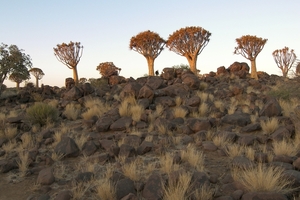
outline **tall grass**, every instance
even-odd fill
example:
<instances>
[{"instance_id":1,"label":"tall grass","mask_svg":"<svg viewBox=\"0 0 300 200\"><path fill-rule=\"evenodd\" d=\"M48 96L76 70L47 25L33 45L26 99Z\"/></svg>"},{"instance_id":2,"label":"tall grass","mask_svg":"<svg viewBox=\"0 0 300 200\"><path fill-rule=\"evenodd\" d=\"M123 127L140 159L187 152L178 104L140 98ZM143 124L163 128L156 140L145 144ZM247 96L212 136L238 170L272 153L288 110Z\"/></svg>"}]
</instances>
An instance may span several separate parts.
<instances>
[{"instance_id":1,"label":"tall grass","mask_svg":"<svg viewBox=\"0 0 300 200\"><path fill-rule=\"evenodd\" d=\"M240 183L250 192L273 192L283 194L287 194L294 190L291 188L292 180L288 180L290 179L284 177L284 169L282 168L270 166L266 166L260 163L259 165L249 167L245 169L235 168L233 168L232 172L232 176L234 180Z\"/></svg>"}]
</instances>

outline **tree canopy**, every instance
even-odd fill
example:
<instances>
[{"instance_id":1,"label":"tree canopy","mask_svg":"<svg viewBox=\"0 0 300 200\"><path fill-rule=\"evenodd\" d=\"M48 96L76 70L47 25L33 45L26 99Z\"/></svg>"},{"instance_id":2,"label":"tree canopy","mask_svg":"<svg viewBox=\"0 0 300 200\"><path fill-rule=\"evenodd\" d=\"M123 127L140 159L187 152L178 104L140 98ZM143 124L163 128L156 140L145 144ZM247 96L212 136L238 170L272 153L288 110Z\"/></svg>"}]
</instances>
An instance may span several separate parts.
<instances>
[{"instance_id":1,"label":"tree canopy","mask_svg":"<svg viewBox=\"0 0 300 200\"><path fill-rule=\"evenodd\" d=\"M60 44L58 44L56 48L52 48L54 49L54 54L59 61L68 67L68 68L73 70L73 78L76 84L78 84L78 75L77 66L79 62L83 52L83 47L80 42L75 42L75 43L71 41L69 44L64 43Z\"/></svg>"},{"instance_id":2,"label":"tree canopy","mask_svg":"<svg viewBox=\"0 0 300 200\"><path fill-rule=\"evenodd\" d=\"M44 73L40 68L32 68L28 71L36 78L36 87L39 87L39 82L38 84L39 80L41 80L45 74Z\"/></svg>"},{"instance_id":3,"label":"tree canopy","mask_svg":"<svg viewBox=\"0 0 300 200\"><path fill-rule=\"evenodd\" d=\"M102 62L104 63L100 63L97 67L96 70L98 70L101 75L106 78L107 78L114 75L119 75L119 73L121 70L121 68L116 67L113 62Z\"/></svg>"},{"instance_id":4,"label":"tree canopy","mask_svg":"<svg viewBox=\"0 0 300 200\"><path fill-rule=\"evenodd\" d=\"M208 43L210 40L211 33L203 28L201 27L196 27L192 26L192 27L181 28L170 35L166 43L166 46L172 51L178 54L178 55L185 56L187 59L189 63L191 71L195 73L197 73L196 63L197 61L197 57Z\"/></svg>"},{"instance_id":5,"label":"tree canopy","mask_svg":"<svg viewBox=\"0 0 300 200\"><path fill-rule=\"evenodd\" d=\"M141 54L147 59L149 75L154 77L154 61L158 56L164 48L165 42L165 40L159 36L160 35L156 33L149 30L140 33L130 39L130 43L129 48Z\"/></svg>"},{"instance_id":6,"label":"tree canopy","mask_svg":"<svg viewBox=\"0 0 300 200\"><path fill-rule=\"evenodd\" d=\"M14 82L16 82L16 88L19 89L19 87L20 83L26 80L30 79L30 75L27 69L23 71L16 71L10 74L9 79L10 80Z\"/></svg>"},{"instance_id":7,"label":"tree canopy","mask_svg":"<svg viewBox=\"0 0 300 200\"><path fill-rule=\"evenodd\" d=\"M15 75L11 76L13 77L20 76L26 79L27 75L29 75L28 70L28 68L31 68L32 64L30 56L24 53L22 49L19 49L16 45L12 45L8 46L8 45L2 43L0 47L0 86L1 86L6 78L10 75L14 73ZM20 74L18 75L15 74Z\"/></svg>"},{"instance_id":8,"label":"tree canopy","mask_svg":"<svg viewBox=\"0 0 300 200\"><path fill-rule=\"evenodd\" d=\"M275 50L272 54L276 63L278 67L282 72L283 73L283 77L287 77L289 71L292 67L294 63L296 60L296 54L295 54L293 49L289 50L289 48L287 47L282 48L284 49L279 49Z\"/></svg>"},{"instance_id":9,"label":"tree canopy","mask_svg":"<svg viewBox=\"0 0 300 200\"><path fill-rule=\"evenodd\" d=\"M251 77L257 79L258 79L256 67L256 58L258 55L262 50L267 41L267 39L260 38L255 36L247 35L241 37L236 39L237 45L235 48L234 54L241 55L247 59L251 61Z\"/></svg>"}]
</instances>

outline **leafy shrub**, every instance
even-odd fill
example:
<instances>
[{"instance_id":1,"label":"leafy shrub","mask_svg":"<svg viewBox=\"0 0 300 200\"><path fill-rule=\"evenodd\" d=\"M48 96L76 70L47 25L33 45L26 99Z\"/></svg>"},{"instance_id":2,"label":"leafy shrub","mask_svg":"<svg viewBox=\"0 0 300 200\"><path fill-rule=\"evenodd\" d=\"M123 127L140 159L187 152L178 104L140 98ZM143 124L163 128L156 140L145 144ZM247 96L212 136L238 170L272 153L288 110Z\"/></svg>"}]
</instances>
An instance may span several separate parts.
<instances>
[{"instance_id":1,"label":"leafy shrub","mask_svg":"<svg viewBox=\"0 0 300 200\"><path fill-rule=\"evenodd\" d=\"M49 105L45 103L38 102L33 105L34 106L29 107L26 111L28 119L31 123L35 124L39 124L42 126L47 124L48 123L56 121L58 118L58 110L50 105Z\"/></svg>"}]
</instances>

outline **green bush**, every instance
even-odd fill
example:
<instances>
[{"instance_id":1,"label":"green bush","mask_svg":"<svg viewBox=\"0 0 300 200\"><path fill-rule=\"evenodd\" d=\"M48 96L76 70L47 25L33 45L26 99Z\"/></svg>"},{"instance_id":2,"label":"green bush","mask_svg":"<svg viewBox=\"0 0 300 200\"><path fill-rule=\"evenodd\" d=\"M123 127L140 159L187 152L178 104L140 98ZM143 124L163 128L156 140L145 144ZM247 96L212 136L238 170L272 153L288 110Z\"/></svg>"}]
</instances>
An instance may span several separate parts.
<instances>
[{"instance_id":1,"label":"green bush","mask_svg":"<svg viewBox=\"0 0 300 200\"><path fill-rule=\"evenodd\" d=\"M40 102L38 102L33 105L34 106L29 107L26 111L28 119L32 124L39 124L42 126L47 124L48 123L56 121L58 118L58 110L50 105Z\"/></svg>"}]
</instances>

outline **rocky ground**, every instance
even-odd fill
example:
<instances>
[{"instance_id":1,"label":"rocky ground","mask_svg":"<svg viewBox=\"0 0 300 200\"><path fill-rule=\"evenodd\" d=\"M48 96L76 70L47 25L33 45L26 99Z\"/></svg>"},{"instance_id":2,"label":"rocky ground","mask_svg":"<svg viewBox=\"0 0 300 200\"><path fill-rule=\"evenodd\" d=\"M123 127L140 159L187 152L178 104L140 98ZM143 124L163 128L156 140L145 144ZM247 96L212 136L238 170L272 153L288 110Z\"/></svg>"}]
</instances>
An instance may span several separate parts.
<instances>
[{"instance_id":1,"label":"rocky ground","mask_svg":"<svg viewBox=\"0 0 300 200\"><path fill-rule=\"evenodd\" d=\"M199 77L183 69L165 68L161 76L143 77L136 79L113 76L108 79L100 79L95 84L86 83L75 86L71 83L66 83L66 88L44 86L38 89L30 87L23 88L16 93L9 93L9 89L2 94L0 102L1 109L0 124L0 199L53 199L57 200L74 199L190 199L217 199L221 200L256 199L299 199L300 173L300 115L299 84L298 79L287 79L274 75L259 72L259 80L249 79L249 67L243 63L235 63L228 68L221 67L215 72ZM43 124L32 123L27 110L37 102L42 102L51 106L58 111L58 118Z\"/></svg>"}]
</instances>

